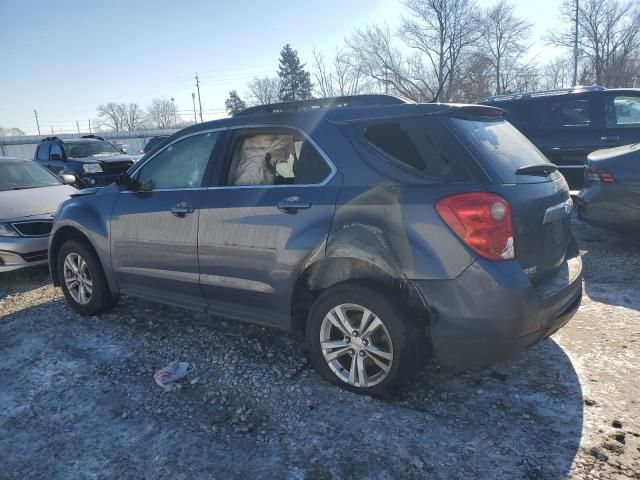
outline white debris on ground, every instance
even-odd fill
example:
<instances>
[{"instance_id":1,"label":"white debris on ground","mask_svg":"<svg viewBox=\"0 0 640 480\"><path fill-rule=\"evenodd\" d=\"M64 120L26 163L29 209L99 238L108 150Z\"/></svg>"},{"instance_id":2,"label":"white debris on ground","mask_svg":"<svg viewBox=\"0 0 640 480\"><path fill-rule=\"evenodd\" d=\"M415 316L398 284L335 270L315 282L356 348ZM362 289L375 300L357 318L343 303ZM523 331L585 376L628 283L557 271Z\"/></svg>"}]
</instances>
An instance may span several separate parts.
<instances>
[{"instance_id":1,"label":"white debris on ground","mask_svg":"<svg viewBox=\"0 0 640 480\"><path fill-rule=\"evenodd\" d=\"M640 478L640 244L574 223L585 266L585 301L575 318L556 334L508 363L477 372L450 374L431 363L419 376L414 384L396 399L385 401L348 393L324 382L310 369L299 339L273 330L217 319L125 298L111 314L83 319L67 308L59 290L51 287L45 270L0 275L0 371L3 381L0 391L0 478L308 478L485 478L489 479ZM177 359L187 360L199 370L181 381L182 388L165 393L151 379L154 369Z\"/></svg>"}]
</instances>

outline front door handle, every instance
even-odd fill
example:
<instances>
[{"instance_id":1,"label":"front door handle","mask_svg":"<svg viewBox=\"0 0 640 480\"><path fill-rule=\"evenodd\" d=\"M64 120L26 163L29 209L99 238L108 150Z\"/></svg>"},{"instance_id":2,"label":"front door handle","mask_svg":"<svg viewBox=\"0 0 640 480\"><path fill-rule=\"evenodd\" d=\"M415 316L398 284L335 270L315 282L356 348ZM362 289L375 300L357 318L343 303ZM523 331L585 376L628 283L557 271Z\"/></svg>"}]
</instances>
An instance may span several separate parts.
<instances>
[{"instance_id":1,"label":"front door handle","mask_svg":"<svg viewBox=\"0 0 640 480\"><path fill-rule=\"evenodd\" d=\"M607 142L616 142L620 140L620 137L618 136L604 136L600 137L600 140Z\"/></svg>"},{"instance_id":2,"label":"front door handle","mask_svg":"<svg viewBox=\"0 0 640 480\"><path fill-rule=\"evenodd\" d=\"M294 214L303 209L307 209L311 208L312 204L311 202L301 200L300 197L289 197L278 202L277 207L282 212L290 214Z\"/></svg>"},{"instance_id":3,"label":"front door handle","mask_svg":"<svg viewBox=\"0 0 640 480\"><path fill-rule=\"evenodd\" d=\"M195 211L195 207L194 207L190 205L185 202L181 202L173 207L171 210L172 215L179 217L183 217L187 214L193 213Z\"/></svg>"}]
</instances>

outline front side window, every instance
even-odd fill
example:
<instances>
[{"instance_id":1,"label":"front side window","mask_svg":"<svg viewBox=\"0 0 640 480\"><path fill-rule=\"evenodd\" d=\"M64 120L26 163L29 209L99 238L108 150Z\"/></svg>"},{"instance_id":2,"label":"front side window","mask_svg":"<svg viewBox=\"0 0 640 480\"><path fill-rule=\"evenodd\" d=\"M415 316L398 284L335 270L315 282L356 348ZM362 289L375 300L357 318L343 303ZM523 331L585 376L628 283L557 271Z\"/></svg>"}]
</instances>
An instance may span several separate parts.
<instances>
[{"instance_id":1,"label":"front side window","mask_svg":"<svg viewBox=\"0 0 640 480\"><path fill-rule=\"evenodd\" d=\"M255 132L248 133L239 133L234 142L230 169L227 178L226 185L248 186L253 185L309 185L322 183L331 173L331 168L312 144L297 132L276 133L260 132Z\"/></svg>"},{"instance_id":2,"label":"front side window","mask_svg":"<svg viewBox=\"0 0 640 480\"><path fill-rule=\"evenodd\" d=\"M640 97L621 95L616 95L607 102L605 107L606 121L607 127L640 127Z\"/></svg>"},{"instance_id":3,"label":"front side window","mask_svg":"<svg viewBox=\"0 0 640 480\"><path fill-rule=\"evenodd\" d=\"M37 152L36 159L39 161L47 162L49 159L50 144L48 143L39 146Z\"/></svg>"},{"instance_id":4,"label":"front side window","mask_svg":"<svg viewBox=\"0 0 640 480\"><path fill-rule=\"evenodd\" d=\"M578 99L564 98L562 99L551 99L546 102L545 107L545 112L542 119L543 127L550 128L577 127L589 127L591 123L591 118L592 102L588 99Z\"/></svg>"},{"instance_id":5,"label":"front side window","mask_svg":"<svg viewBox=\"0 0 640 480\"><path fill-rule=\"evenodd\" d=\"M0 162L0 191L26 189L60 185L60 180L44 168L36 163L32 163L24 161L16 162Z\"/></svg>"},{"instance_id":6,"label":"front side window","mask_svg":"<svg viewBox=\"0 0 640 480\"><path fill-rule=\"evenodd\" d=\"M209 132L184 138L168 146L152 158L138 171L137 180L144 190L168 189L197 188L202 186L207 166L219 134L218 132Z\"/></svg>"},{"instance_id":7,"label":"front side window","mask_svg":"<svg viewBox=\"0 0 640 480\"><path fill-rule=\"evenodd\" d=\"M66 151L69 158L81 158L95 156L118 155L122 154L117 148L107 141L88 141L84 142L65 142Z\"/></svg>"}]
</instances>

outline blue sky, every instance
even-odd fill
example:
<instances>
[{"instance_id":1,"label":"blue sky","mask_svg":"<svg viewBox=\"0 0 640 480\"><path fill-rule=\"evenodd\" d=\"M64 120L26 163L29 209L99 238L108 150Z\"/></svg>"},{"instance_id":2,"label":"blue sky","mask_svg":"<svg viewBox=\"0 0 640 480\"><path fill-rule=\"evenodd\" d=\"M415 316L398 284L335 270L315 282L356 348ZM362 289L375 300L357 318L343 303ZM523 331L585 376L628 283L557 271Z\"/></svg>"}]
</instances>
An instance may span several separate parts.
<instances>
[{"instance_id":1,"label":"blue sky","mask_svg":"<svg viewBox=\"0 0 640 480\"><path fill-rule=\"evenodd\" d=\"M0 0L0 127L20 127L28 133L36 133L32 109L37 108L42 131L74 131L76 119L85 130L88 118L94 119L96 105L110 101L137 102L144 106L154 97L174 97L180 111L192 111L191 92L195 92L194 76L197 71L202 82L201 91L205 117L211 119L223 116L224 100L229 90L236 89L243 95L247 83L255 76L275 76L279 51L285 43L290 43L309 64L313 46L329 53L355 28L371 23L388 22L392 27L398 23L403 12L402 2L395 0L284 0L254 1L238 0L231 2L207 0L182 1L152 0L66 1ZM535 24L532 42L558 24L557 14L561 0L539 0L535 2L516 0L517 12ZM537 41L532 50L542 59L551 55L548 48ZM488 5L492 0L479 0L480 5Z\"/></svg>"}]
</instances>

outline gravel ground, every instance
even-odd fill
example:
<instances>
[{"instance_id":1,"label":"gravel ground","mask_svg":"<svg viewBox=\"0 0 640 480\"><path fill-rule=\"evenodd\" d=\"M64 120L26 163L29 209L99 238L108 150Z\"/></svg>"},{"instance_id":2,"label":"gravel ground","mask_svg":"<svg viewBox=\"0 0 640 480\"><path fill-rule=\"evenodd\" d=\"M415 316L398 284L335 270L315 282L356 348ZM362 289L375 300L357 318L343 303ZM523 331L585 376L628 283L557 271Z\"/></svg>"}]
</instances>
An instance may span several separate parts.
<instances>
[{"instance_id":1,"label":"gravel ground","mask_svg":"<svg viewBox=\"0 0 640 480\"><path fill-rule=\"evenodd\" d=\"M303 479L344 478L485 478L489 479L640 478L640 244L574 223L585 263L585 299L576 317L558 333L508 363L481 371L452 374L431 363L405 393L387 401L351 394L322 381L308 365L300 340L278 332L124 298L111 314L90 318L80 317L67 308L59 290L50 285L46 269L0 275L0 478L280 478ZM189 361L194 368L178 388L166 393L153 382L153 372L173 360Z\"/></svg>"}]
</instances>

